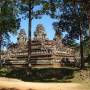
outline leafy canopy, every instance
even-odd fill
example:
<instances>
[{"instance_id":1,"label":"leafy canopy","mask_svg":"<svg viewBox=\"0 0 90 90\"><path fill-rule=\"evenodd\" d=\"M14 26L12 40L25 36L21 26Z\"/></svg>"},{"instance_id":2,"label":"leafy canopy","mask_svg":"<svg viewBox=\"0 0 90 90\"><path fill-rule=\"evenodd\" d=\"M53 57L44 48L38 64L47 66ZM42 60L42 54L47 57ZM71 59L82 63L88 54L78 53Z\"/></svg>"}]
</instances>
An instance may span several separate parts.
<instances>
[{"instance_id":1,"label":"leafy canopy","mask_svg":"<svg viewBox=\"0 0 90 90\"><path fill-rule=\"evenodd\" d=\"M83 33L82 31L82 33L84 38L88 36L87 32L88 30L88 20L86 12L83 12L86 10L82 10L82 5L81 7L82 3L78 2L76 1L78 0L63 0L62 3L62 7L60 7L61 13L62 14L58 16L59 20L59 22L55 22L54 24L54 28L56 25L55 25L56 23L59 29L60 29L59 32L68 32L65 34L64 41L63 39L64 43L68 43L66 44L71 43L72 44L73 42L73 45L76 41L76 39L79 39L80 35L80 28L81 30L80 24L82 24Z\"/></svg>"},{"instance_id":2,"label":"leafy canopy","mask_svg":"<svg viewBox=\"0 0 90 90\"><path fill-rule=\"evenodd\" d=\"M20 25L20 20L17 16L18 12L17 14L17 8L16 1L14 0L4 0L0 1L0 37L2 37L2 41L5 40L5 42L7 38L9 41L9 34L12 33L10 34L15 34L17 31Z\"/></svg>"}]
</instances>

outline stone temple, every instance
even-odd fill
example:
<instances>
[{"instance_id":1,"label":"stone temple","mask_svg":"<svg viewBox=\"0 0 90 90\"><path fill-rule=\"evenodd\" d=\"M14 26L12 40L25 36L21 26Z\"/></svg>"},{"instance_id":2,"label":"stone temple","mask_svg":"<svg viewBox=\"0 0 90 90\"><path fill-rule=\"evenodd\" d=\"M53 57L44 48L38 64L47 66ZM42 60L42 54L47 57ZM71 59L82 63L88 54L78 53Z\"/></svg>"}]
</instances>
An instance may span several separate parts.
<instances>
[{"instance_id":1,"label":"stone temple","mask_svg":"<svg viewBox=\"0 0 90 90\"><path fill-rule=\"evenodd\" d=\"M51 67L49 68L53 67L51 68L55 67L58 68L64 66L65 62L67 61L71 62L75 62L75 60L74 49L68 47L62 44L62 36L57 34L56 32L55 35L55 36L53 40L49 40L47 37L47 35L44 28L42 24L38 24L34 33L34 37L31 41L31 56L30 63L31 61L31 66L36 68L39 67L44 68ZM26 35L25 30L21 29L17 38L17 43L13 44L10 44L8 48L7 47L7 51L2 54L2 60L5 60L5 63L8 65L16 66L18 67L22 67L20 66L25 67L27 65L28 61L28 40Z\"/></svg>"}]
</instances>

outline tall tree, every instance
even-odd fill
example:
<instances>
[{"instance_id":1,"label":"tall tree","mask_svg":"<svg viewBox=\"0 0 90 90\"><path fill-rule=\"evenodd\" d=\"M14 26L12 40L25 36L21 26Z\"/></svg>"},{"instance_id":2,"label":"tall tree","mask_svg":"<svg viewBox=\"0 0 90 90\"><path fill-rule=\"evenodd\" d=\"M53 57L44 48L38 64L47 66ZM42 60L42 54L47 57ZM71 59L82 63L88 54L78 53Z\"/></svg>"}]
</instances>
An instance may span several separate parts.
<instances>
[{"instance_id":1,"label":"tall tree","mask_svg":"<svg viewBox=\"0 0 90 90\"><path fill-rule=\"evenodd\" d=\"M1 47L3 43L3 40L8 39L9 39L9 34L12 33L10 34L15 34L17 31L20 25L20 20L21 19L17 18L17 14L16 10L17 12L16 7L16 1L12 0L4 0L0 1L0 55L1 55ZM1 56L0 56L0 60L1 60Z\"/></svg>"},{"instance_id":2,"label":"tall tree","mask_svg":"<svg viewBox=\"0 0 90 90\"><path fill-rule=\"evenodd\" d=\"M80 39L80 52L81 60L81 64L80 68L82 69L84 65L83 50L83 40L85 36L87 36L88 23L87 18L86 12L83 11L82 8L80 1L79 3L78 0L63 0L62 3L61 12L62 10L61 14L59 18L60 20L58 24L59 25L59 29L60 27L64 33L65 30L67 33L66 37L65 38L69 40L73 40L81 38Z\"/></svg>"},{"instance_id":3,"label":"tall tree","mask_svg":"<svg viewBox=\"0 0 90 90\"><path fill-rule=\"evenodd\" d=\"M38 12L40 15L40 10L34 10L36 11L33 10L35 6L40 6L40 2L39 4L40 0L35 0L37 1L31 0L21 0L20 4L19 2L21 13L22 15L23 13L24 17L28 18L28 64L27 68L29 69L31 69L31 59L30 61L31 57L31 32L32 20L33 18L37 18ZM30 74L30 70L27 70L27 74ZM28 67L29 67L30 68L28 68Z\"/></svg>"}]
</instances>

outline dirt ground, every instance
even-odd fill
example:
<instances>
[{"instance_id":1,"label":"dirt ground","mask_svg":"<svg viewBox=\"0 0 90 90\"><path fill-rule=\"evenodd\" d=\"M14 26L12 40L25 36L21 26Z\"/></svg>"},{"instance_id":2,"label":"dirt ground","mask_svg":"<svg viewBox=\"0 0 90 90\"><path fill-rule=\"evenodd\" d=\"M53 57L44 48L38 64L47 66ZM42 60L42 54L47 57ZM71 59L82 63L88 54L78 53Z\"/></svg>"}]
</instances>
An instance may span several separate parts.
<instances>
[{"instance_id":1,"label":"dirt ground","mask_svg":"<svg viewBox=\"0 0 90 90\"><path fill-rule=\"evenodd\" d=\"M0 79L0 90L90 90L90 89L88 89L85 87L86 86L78 83L45 83L31 82L26 82L19 80L15 79L1 78Z\"/></svg>"}]
</instances>

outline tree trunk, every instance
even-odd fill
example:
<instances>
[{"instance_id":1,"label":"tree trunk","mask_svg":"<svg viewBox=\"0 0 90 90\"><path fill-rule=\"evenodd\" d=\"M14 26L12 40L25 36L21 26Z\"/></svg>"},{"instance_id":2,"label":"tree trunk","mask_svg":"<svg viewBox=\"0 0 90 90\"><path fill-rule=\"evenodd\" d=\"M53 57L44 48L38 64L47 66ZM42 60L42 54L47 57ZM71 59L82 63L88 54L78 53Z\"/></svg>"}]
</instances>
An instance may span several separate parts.
<instances>
[{"instance_id":1,"label":"tree trunk","mask_svg":"<svg viewBox=\"0 0 90 90\"><path fill-rule=\"evenodd\" d=\"M88 12L87 17L88 17L89 29L89 40L90 38L90 12Z\"/></svg>"},{"instance_id":2,"label":"tree trunk","mask_svg":"<svg viewBox=\"0 0 90 90\"><path fill-rule=\"evenodd\" d=\"M2 35L0 33L0 67L1 65L1 47L2 39Z\"/></svg>"},{"instance_id":3,"label":"tree trunk","mask_svg":"<svg viewBox=\"0 0 90 90\"><path fill-rule=\"evenodd\" d=\"M90 49L90 17L90 13L89 11L88 17L89 29L89 36L88 45L88 49L89 47ZM88 56L90 55L90 50L89 49Z\"/></svg>"},{"instance_id":4,"label":"tree trunk","mask_svg":"<svg viewBox=\"0 0 90 90\"><path fill-rule=\"evenodd\" d=\"M84 61L83 48L83 34L82 23L80 23L80 58L81 56L80 65L80 69L83 69L84 67Z\"/></svg>"},{"instance_id":5,"label":"tree trunk","mask_svg":"<svg viewBox=\"0 0 90 90\"><path fill-rule=\"evenodd\" d=\"M89 41L90 39L90 20L89 22Z\"/></svg>"},{"instance_id":6,"label":"tree trunk","mask_svg":"<svg viewBox=\"0 0 90 90\"><path fill-rule=\"evenodd\" d=\"M28 26L28 74L30 74L31 70L30 72L31 68L31 25L32 21L31 14L31 8L32 10L31 5L31 0L30 0L29 5L29 15L28 19L29 17Z\"/></svg>"}]
</instances>

